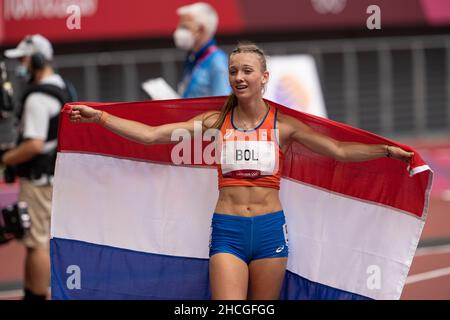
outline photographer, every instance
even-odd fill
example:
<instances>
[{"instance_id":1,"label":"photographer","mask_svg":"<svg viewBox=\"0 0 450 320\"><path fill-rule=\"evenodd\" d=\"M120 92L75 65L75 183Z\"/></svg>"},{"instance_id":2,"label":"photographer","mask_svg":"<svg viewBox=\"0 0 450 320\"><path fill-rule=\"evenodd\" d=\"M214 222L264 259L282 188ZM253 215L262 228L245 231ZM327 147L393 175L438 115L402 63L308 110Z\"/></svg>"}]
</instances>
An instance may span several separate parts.
<instances>
[{"instance_id":1,"label":"photographer","mask_svg":"<svg viewBox=\"0 0 450 320\"><path fill-rule=\"evenodd\" d=\"M50 260L49 253L50 223L52 196L52 182L56 157L57 133L60 110L65 103L71 100L70 88L60 75L56 74L51 65L53 57L53 49L51 43L44 37L40 35L31 35L21 41L17 48L5 51L5 57L13 59L19 59L20 63L18 73L27 78L28 85L22 97L18 116L20 121L19 130L19 140L17 146L4 153L1 160L7 167L8 176L6 180L12 181L16 174L20 179L19 200L27 203L31 222L30 232L26 235L23 241L27 249L25 263L25 294L24 299L45 299L50 281Z\"/></svg>"}]
</instances>

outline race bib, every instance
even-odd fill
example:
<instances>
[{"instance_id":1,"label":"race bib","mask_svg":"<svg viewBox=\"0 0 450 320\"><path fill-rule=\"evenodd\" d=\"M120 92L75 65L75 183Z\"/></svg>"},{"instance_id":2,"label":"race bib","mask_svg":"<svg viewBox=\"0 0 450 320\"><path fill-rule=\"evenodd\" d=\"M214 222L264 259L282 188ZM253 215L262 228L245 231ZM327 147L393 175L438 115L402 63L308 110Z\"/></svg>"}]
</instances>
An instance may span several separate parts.
<instances>
[{"instance_id":1,"label":"race bib","mask_svg":"<svg viewBox=\"0 0 450 320\"><path fill-rule=\"evenodd\" d=\"M273 175L278 168L276 159L277 153L276 147L274 141L227 141L222 144L221 161L222 175L224 176L238 178L255 178L266 175Z\"/></svg>"}]
</instances>

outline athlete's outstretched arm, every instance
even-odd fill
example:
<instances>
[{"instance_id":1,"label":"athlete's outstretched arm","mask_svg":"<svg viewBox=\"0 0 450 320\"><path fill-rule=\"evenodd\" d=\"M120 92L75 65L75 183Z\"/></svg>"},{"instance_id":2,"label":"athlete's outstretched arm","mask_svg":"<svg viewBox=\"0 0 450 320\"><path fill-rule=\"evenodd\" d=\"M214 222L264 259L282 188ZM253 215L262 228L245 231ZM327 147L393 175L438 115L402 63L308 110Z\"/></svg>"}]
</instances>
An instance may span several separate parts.
<instances>
[{"instance_id":1,"label":"athlete's outstretched arm","mask_svg":"<svg viewBox=\"0 0 450 320\"><path fill-rule=\"evenodd\" d=\"M388 156L408 163L413 154L412 152L408 152L400 148L383 144L366 144L354 142L344 142L336 140L321 133L316 131L300 121L292 117L285 115L280 115L280 130L285 131L280 133L281 136L285 136L288 142L295 141L304 145L311 150L322 155L331 157L339 161L346 162L354 162L370 160Z\"/></svg>"},{"instance_id":2,"label":"athlete's outstretched arm","mask_svg":"<svg viewBox=\"0 0 450 320\"><path fill-rule=\"evenodd\" d=\"M203 120L206 115L211 114L211 112L201 114L185 122L172 123L159 126L151 126L138 122L121 118L93 108L85 105L73 105L69 117L72 122L79 123L98 123L102 125L107 129L123 137L136 142L144 144L156 144L175 143L178 141L171 141L172 132L177 129L187 129L192 135L194 131L194 122L199 121L203 123Z\"/></svg>"}]
</instances>

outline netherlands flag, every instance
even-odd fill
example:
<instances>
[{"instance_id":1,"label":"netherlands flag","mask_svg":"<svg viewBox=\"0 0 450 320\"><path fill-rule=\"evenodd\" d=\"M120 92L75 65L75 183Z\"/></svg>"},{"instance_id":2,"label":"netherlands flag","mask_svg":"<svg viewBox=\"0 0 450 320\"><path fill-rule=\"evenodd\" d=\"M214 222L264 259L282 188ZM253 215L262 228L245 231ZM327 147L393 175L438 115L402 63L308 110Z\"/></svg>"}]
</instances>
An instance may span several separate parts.
<instances>
[{"instance_id":1,"label":"netherlands flag","mask_svg":"<svg viewBox=\"0 0 450 320\"><path fill-rule=\"evenodd\" d=\"M66 106L62 113L59 131L59 147L54 179L51 250L52 272L51 286L53 299L209 299L208 258L211 219L218 195L216 167L204 164L176 165L171 162L171 152L175 145L141 145L122 138L95 124L72 124L67 114L70 107ZM281 111L302 121L321 133L342 141L395 145L415 153L410 165L387 157L363 162L342 163L315 153L295 142L286 153L280 196L288 224L289 254L287 271L281 295L281 299L399 299L426 219L433 173L416 151L409 147L359 129L274 104ZM172 122L185 121L203 112L220 108L225 101L224 97L109 104L86 103L115 115L154 126ZM206 145L196 146L192 142L192 147L202 150Z\"/></svg>"}]
</instances>

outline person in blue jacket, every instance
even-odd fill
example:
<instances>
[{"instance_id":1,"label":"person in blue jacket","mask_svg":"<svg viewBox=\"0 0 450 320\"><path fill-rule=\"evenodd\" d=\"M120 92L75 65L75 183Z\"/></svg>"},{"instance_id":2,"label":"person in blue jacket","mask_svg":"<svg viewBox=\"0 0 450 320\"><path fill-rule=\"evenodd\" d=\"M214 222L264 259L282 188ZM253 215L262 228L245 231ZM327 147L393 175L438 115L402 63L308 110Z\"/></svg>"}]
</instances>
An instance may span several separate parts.
<instances>
[{"instance_id":1,"label":"person in blue jacket","mask_svg":"<svg viewBox=\"0 0 450 320\"><path fill-rule=\"evenodd\" d=\"M182 98L188 98L210 96L224 96L230 94L231 89L227 80L228 70L228 59L226 53L217 46L214 37L218 23L218 15L212 6L206 3L200 2L181 7L176 10L180 18L178 26L174 34L174 41L176 46L181 49L188 51L184 66L182 79L178 87L178 92Z\"/></svg>"}]
</instances>

